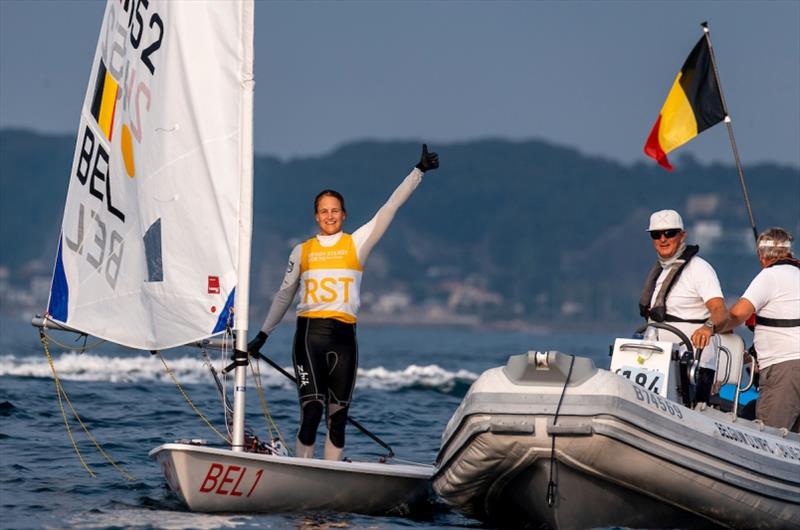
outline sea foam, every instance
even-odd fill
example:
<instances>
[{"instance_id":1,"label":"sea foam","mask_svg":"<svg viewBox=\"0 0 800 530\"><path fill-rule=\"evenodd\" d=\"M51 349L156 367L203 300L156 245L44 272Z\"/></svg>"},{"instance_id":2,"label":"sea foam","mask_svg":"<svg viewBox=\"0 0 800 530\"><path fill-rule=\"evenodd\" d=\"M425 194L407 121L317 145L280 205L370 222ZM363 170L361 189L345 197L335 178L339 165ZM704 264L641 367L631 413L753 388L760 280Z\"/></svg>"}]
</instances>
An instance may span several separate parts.
<instances>
[{"instance_id":1,"label":"sea foam","mask_svg":"<svg viewBox=\"0 0 800 530\"><path fill-rule=\"evenodd\" d=\"M158 357L149 355L119 357L70 352L54 356L54 365L59 378L69 381L102 381L114 383L173 383ZM447 393L460 386L468 385L477 378L477 374L463 369L451 371L434 364L422 366L413 364L400 369L391 370L384 367L360 368L358 372L357 386L376 390L397 391L408 389L424 389ZM0 360L0 376L14 376L44 378L52 378L51 368L46 358L30 357L17 357L13 355L1 355ZM179 382L183 384L209 383L211 377L207 363L198 357L186 356L166 359L168 365ZM293 383L270 367L260 362L261 381L263 385L273 388L293 388ZM218 371L226 362L212 358L212 363ZM284 367L290 374L294 370L290 367Z\"/></svg>"}]
</instances>

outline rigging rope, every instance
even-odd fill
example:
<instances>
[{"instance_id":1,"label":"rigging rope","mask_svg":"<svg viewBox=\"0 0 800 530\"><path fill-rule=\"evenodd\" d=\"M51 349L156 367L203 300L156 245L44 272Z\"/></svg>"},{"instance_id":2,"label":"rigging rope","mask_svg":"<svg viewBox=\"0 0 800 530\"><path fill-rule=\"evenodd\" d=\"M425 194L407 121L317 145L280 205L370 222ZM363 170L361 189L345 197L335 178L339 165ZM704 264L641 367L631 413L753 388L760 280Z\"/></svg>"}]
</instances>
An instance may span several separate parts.
<instances>
[{"instance_id":1,"label":"rigging rope","mask_svg":"<svg viewBox=\"0 0 800 530\"><path fill-rule=\"evenodd\" d=\"M193 403L188 394L180 384L172 371L167 364L166 361L159 351L155 351L165 368L166 371L173 381L187 402L196 414L207 424L209 428L227 443L230 444L230 439L221 433Z\"/></svg>"},{"instance_id":2,"label":"rigging rope","mask_svg":"<svg viewBox=\"0 0 800 530\"><path fill-rule=\"evenodd\" d=\"M90 432L80 417L70 400L58 376L53 359L48 346L48 338L44 332L40 330L40 338L50 367L53 374L59 405L69 438L80 461L91 477L95 478L96 474L91 469L82 456L69 424L63 402L66 401L75 418L87 436L104 458L108 462L125 478L130 481L138 480L119 465L118 465L102 447L96 439Z\"/></svg>"},{"instance_id":3,"label":"rigging rope","mask_svg":"<svg viewBox=\"0 0 800 530\"><path fill-rule=\"evenodd\" d=\"M74 416L88 436L107 461L129 480L137 480L117 465L104 450L88 430L70 401L58 377L48 346L48 341L53 343L62 348L74 351L76 347L59 342L45 332L43 327L40 331L40 339L44 347L53 375L59 404L69 438L78 457L84 467L92 478L96 476L81 454L69 424L62 399L67 402ZM219 431L193 402L186 391L182 386L160 352L154 351L159 357L167 373L192 409L208 426L215 433L226 443L230 443L231 437L225 388L221 387L226 426L228 433L227 437ZM265 420L266 426L270 440L279 439L288 452L288 446L279 428L269 412L260 378L260 371L256 360L256 368L250 363ZM84 342L78 353L83 353L98 346L107 340L101 339L88 346L86 345L88 335L82 334ZM227 341L223 341L223 347L221 352L223 360L227 358L229 350ZM227 337L232 337L232 330L228 327ZM204 357L210 361L203 348ZM228 379L224 377L223 384Z\"/></svg>"},{"instance_id":4,"label":"rigging rope","mask_svg":"<svg viewBox=\"0 0 800 530\"><path fill-rule=\"evenodd\" d=\"M287 452L291 455L289 448L279 428L272 418L268 407L260 377L260 366L256 359L256 365L255 368L251 360L249 363L264 416L268 436L270 440L279 439ZM234 348L230 347L234 339L233 331L229 324L226 329L225 337L222 342L221 355L221 360L222 366L226 366L229 353ZM219 384L222 395L223 404L229 436L231 436L230 427L232 421L228 421L228 416L230 412L227 402L226 381L227 383L227 372L223 370L223 380ZM209 362L209 367L212 371L212 375L218 380L214 372L213 366ZM209 357L204 352L205 358Z\"/></svg>"},{"instance_id":5,"label":"rigging rope","mask_svg":"<svg viewBox=\"0 0 800 530\"><path fill-rule=\"evenodd\" d=\"M225 417L227 420L228 415L232 413L230 406L227 401L225 392L222 381L220 381L217 371L216 371L205 347L203 346L201 350L204 365L206 365L210 371L220 396L224 411Z\"/></svg>"},{"instance_id":6,"label":"rigging rope","mask_svg":"<svg viewBox=\"0 0 800 530\"><path fill-rule=\"evenodd\" d=\"M260 377L260 365L258 365L258 359L256 359L256 367L250 360L249 363L264 416L267 433L270 442L279 439L287 453L291 456L291 452L284 438L280 429L271 416L266 400ZM227 376L226 370L222 369L223 377L221 384L215 374L213 366L208 362L213 375L218 382L222 396L223 405L229 437L232 437L230 430L232 422L227 419L230 412L227 403L227 394L226 390ZM234 340L233 330L229 320L222 343L221 352L221 362L223 367L227 365L227 361L230 351L234 350L231 346ZM204 356L208 359L207 355L204 350Z\"/></svg>"},{"instance_id":7,"label":"rigging rope","mask_svg":"<svg viewBox=\"0 0 800 530\"><path fill-rule=\"evenodd\" d=\"M48 341L58 346L67 350L74 351L76 346L72 345L68 345L55 340L52 336L44 333L44 328L39 332L44 335ZM86 340L88 336L84 334L84 343L78 351L80 353L84 353L98 346L106 341L103 339L99 339L94 343L88 346L86 344ZM80 339L80 335L76 340L76 341Z\"/></svg>"},{"instance_id":8,"label":"rigging rope","mask_svg":"<svg viewBox=\"0 0 800 530\"><path fill-rule=\"evenodd\" d=\"M137 479L118 465L102 447L83 422L70 400L58 376L53 359L48 346L49 341L64 349L74 351L74 345L63 344L45 333L44 326L39 333L44 350L53 375L59 406L69 439L79 460L90 476L94 478L96 474L88 464L81 453L69 423L64 403L66 401L73 415L88 437L105 459L127 479L132 481ZM198 408L193 402L186 391L179 382L175 374L159 351L154 351L161 361L167 373L192 409L207 425L218 436L226 443L230 443L231 437L227 406L224 386L222 390L223 405L228 436L223 435ZM260 371L257 360L255 369L252 363L250 363L270 440L279 439L288 452L289 448L280 430L269 412L260 378ZM78 353L83 353L98 346L106 341L102 338L87 347L87 335L83 334L84 342ZM223 360L227 357L228 351L226 340L222 349ZM230 327L226 336L233 336ZM208 358L203 348L204 356Z\"/></svg>"},{"instance_id":9,"label":"rigging rope","mask_svg":"<svg viewBox=\"0 0 800 530\"><path fill-rule=\"evenodd\" d=\"M260 366L257 358L255 364L251 360L250 365L251 371L261 405L267 427L268 435L271 441L275 439L276 435L283 445L287 452L291 457L291 453L288 445L283 437L282 432L272 418L265 398L265 394L261 382Z\"/></svg>"},{"instance_id":10,"label":"rigging rope","mask_svg":"<svg viewBox=\"0 0 800 530\"><path fill-rule=\"evenodd\" d=\"M234 439L231 431L231 427L233 422L233 416L232 411L227 403L227 377L223 372L222 389L222 396L224 405L223 410L225 421L226 431L230 440ZM230 345L233 339L233 333L231 323L232 314L227 321L225 334L222 341L222 346L220 350L221 362L222 366L226 366L229 353L232 349Z\"/></svg>"}]
</instances>

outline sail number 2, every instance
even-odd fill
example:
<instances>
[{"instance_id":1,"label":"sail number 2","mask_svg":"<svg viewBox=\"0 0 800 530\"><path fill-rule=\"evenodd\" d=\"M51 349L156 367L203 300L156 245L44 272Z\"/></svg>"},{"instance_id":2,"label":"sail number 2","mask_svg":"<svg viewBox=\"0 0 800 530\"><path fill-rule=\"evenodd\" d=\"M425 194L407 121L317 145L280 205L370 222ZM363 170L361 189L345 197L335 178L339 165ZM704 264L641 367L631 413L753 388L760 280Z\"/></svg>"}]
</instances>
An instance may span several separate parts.
<instances>
[{"instance_id":1,"label":"sail number 2","mask_svg":"<svg viewBox=\"0 0 800 530\"><path fill-rule=\"evenodd\" d=\"M248 473L248 468L244 466L229 465L225 465L217 463L212 463L209 468L205 477L199 489L199 493L212 493L216 495L222 495L238 497L239 496L250 497L261 480L264 470L260 469L253 473Z\"/></svg>"}]
</instances>

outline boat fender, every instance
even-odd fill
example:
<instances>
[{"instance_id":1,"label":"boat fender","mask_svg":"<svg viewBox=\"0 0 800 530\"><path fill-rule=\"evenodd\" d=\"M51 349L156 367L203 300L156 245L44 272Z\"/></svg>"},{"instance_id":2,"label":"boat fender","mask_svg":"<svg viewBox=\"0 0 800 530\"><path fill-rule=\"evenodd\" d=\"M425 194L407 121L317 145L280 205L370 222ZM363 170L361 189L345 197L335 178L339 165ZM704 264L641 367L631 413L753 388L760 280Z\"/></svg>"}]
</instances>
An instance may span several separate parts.
<instances>
[{"instance_id":1,"label":"boat fender","mask_svg":"<svg viewBox=\"0 0 800 530\"><path fill-rule=\"evenodd\" d=\"M687 245L684 251L671 267L656 298L654 306L650 305L658 278L664 269L658 260L651 269L645 281L639 303L640 315L644 318L658 322L671 321L683 321L666 313L666 299L670 291L679 278L685 267L699 251L699 245Z\"/></svg>"},{"instance_id":2,"label":"boat fender","mask_svg":"<svg viewBox=\"0 0 800 530\"><path fill-rule=\"evenodd\" d=\"M507 434L530 435L535 434L535 428L534 423L527 419L519 420L511 420L497 419L493 418L486 429L484 427L483 432L488 431L497 434Z\"/></svg>"},{"instance_id":3,"label":"boat fender","mask_svg":"<svg viewBox=\"0 0 800 530\"><path fill-rule=\"evenodd\" d=\"M576 424L560 424L562 425L550 424L547 427L547 434L552 436L556 435L561 436L588 436L594 434L592 423L578 423Z\"/></svg>"}]
</instances>

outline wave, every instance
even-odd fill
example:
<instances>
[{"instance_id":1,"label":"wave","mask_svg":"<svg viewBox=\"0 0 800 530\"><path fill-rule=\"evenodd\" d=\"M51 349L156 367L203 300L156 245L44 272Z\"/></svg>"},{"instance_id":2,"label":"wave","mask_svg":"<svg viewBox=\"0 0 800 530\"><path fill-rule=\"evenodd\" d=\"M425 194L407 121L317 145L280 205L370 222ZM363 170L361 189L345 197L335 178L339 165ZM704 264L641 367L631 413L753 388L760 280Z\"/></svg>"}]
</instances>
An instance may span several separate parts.
<instances>
[{"instance_id":1,"label":"wave","mask_svg":"<svg viewBox=\"0 0 800 530\"><path fill-rule=\"evenodd\" d=\"M53 360L59 378L69 381L94 381L116 383L172 383L171 378L158 358L152 355L119 357L70 352L55 356ZM450 371L435 364L422 366L413 364L401 369L391 370L383 367L363 368L358 369L357 387L394 392L413 389L430 390L445 393L461 393L479 376L467 370ZM13 355L0 355L0 376L10 376L44 378L52 378L51 367L46 359L31 357L17 357ZM167 364L181 384L205 384L211 382L211 376L206 362L199 358L187 356L167 359ZM263 385L272 388L293 388L293 383L270 367L260 364L261 381ZM212 360L217 371L223 363ZM289 374L294 370L290 367L285 367Z\"/></svg>"},{"instance_id":2,"label":"wave","mask_svg":"<svg viewBox=\"0 0 800 530\"><path fill-rule=\"evenodd\" d=\"M381 390L396 391L408 389L427 389L447 393L462 393L463 387L468 386L477 379L478 375L467 370L461 369L455 372L449 371L437 365L418 366L413 364L401 370L388 370L382 367L359 369L358 373L357 386L361 387Z\"/></svg>"}]
</instances>

